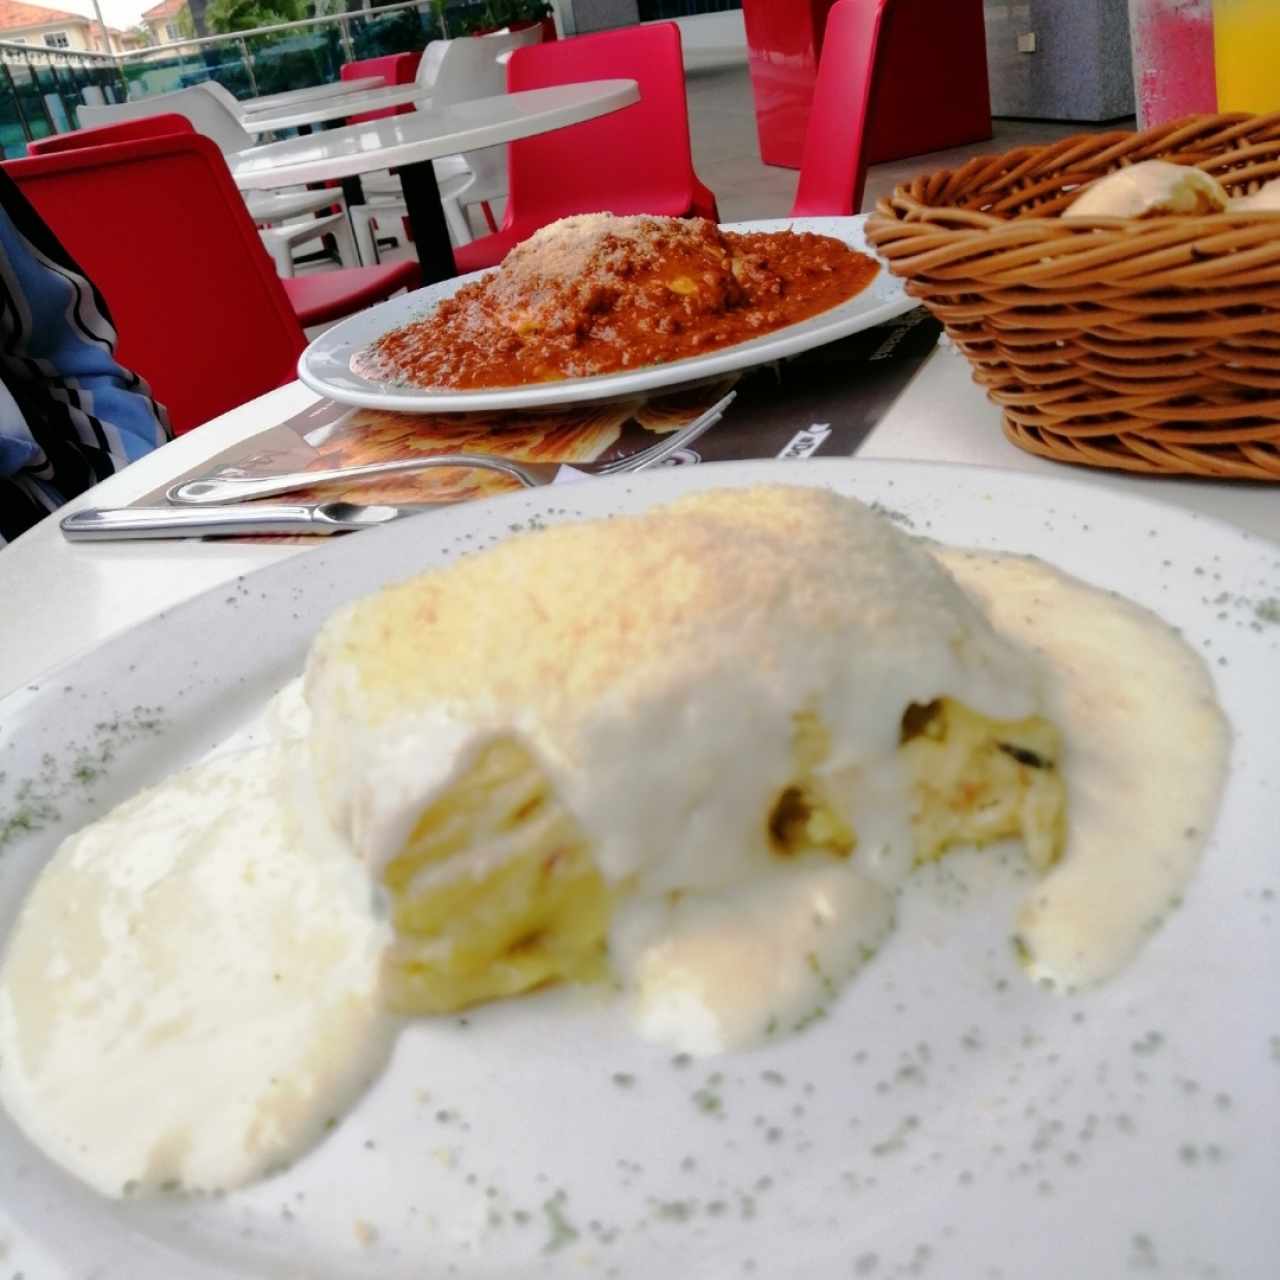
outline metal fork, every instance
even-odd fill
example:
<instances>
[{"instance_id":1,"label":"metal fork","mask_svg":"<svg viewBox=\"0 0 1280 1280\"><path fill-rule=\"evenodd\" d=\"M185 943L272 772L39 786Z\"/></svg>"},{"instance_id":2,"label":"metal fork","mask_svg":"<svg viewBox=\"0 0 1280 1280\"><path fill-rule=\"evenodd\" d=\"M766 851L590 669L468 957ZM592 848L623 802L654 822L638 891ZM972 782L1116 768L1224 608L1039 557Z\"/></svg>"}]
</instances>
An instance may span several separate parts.
<instances>
[{"instance_id":1,"label":"metal fork","mask_svg":"<svg viewBox=\"0 0 1280 1280\"><path fill-rule=\"evenodd\" d=\"M181 505L211 505L285 493L302 488L350 481L368 477L410 473L440 467L473 467L507 474L529 489L551 484L565 468L594 477L637 471L659 463L702 435L719 420L737 393L730 392L691 423L638 453L603 462L563 463L533 463L479 453L434 454L415 459L309 472L295 472L262 477L211 477L180 482L165 491L169 502Z\"/></svg>"}]
</instances>

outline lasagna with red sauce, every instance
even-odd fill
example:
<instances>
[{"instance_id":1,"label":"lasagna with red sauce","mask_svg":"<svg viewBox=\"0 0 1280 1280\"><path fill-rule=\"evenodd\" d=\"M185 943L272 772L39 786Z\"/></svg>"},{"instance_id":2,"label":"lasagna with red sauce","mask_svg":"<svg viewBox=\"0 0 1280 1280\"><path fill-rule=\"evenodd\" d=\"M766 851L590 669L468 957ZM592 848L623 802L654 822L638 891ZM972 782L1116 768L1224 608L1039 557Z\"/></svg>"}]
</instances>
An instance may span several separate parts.
<instances>
[{"instance_id":1,"label":"lasagna with red sauce","mask_svg":"<svg viewBox=\"0 0 1280 1280\"><path fill-rule=\"evenodd\" d=\"M835 238L804 232L730 232L707 220L595 214L574 216L549 225L512 250L497 270L463 287L424 318L387 333L352 358L353 370L364 377L427 388L468 389L503 387L613 373L684 359L753 339L832 308L863 290L878 273L878 263Z\"/></svg>"}]
</instances>

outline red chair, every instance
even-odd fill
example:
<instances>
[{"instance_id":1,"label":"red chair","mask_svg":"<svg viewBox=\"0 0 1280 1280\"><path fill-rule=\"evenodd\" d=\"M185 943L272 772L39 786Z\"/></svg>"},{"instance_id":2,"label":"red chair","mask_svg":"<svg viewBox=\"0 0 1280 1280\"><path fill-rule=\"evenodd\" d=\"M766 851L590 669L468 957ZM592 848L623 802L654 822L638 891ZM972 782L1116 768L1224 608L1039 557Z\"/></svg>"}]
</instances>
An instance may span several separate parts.
<instances>
[{"instance_id":1,"label":"red chair","mask_svg":"<svg viewBox=\"0 0 1280 1280\"><path fill-rule=\"evenodd\" d=\"M884 43L882 36L894 0L840 0L829 11L813 99L806 132L800 176L791 217L855 215L861 209L867 166L867 140L873 100L878 86Z\"/></svg>"},{"instance_id":2,"label":"red chair","mask_svg":"<svg viewBox=\"0 0 1280 1280\"><path fill-rule=\"evenodd\" d=\"M199 134L180 132L75 149L8 162L4 167L106 298L120 336L118 357L146 378L158 399L168 407L175 431L180 433L290 380L306 340L301 325L340 315L389 293L386 276L376 291L367 285L384 268L329 272L287 281L278 278L216 145ZM344 277L344 308L336 310L323 285L333 277Z\"/></svg>"},{"instance_id":3,"label":"red chair","mask_svg":"<svg viewBox=\"0 0 1280 1280\"><path fill-rule=\"evenodd\" d=\"M422 275L416 261L335 269L280 280L299 324L305 328L338 320L405 289L418 287ZM158 136L198 136L187 118L167 114L139 118L92 129L79 130L27 144L32 155L64 154L110 144L114 146L134 145L137 141ZM132 212L147 225L154 221L161 206L169 210L164 216L176 217L180 226L185 216L185 205L171 197L165 205L152 204L135 194ZM190 255L192 245L201 243L193 231L186 239L185 255ZM221 163L223 176L230 182L224 159ZM189 429L179 427L175 416L175 430ZM14 161L24 165L32 161Z\"/></svg>"},{"instance_id":4,"label":"red chair","mask_svg":"<svg viewBox=\"0 0 1280 1280\"><path fill-rule=\"evenodd\" d=\"M372 76L382 76L387 86L398 86L414 83L422 54L418 52L393 54L345 63L340 70L340 79L347 81ZM415 109L411 103L397 107L356 114L347 119L347 124L361 123L399 114L407 113Z\"/></svg>"},{"instance_id":5,"label":"red chair","mask_svg":"<svg viewBox=\"0 0 1280 1280\"><path fill-rule=\"evenodd\" d=\"M186 117L175 114L162 114L95 128L86 128L30 141L26 145L29 156L50 155L104 144L129 142L137 139L176 134L194 134L194 127Z\"/></svg>"},{"instance_id":6,"label":"red chair","mask_svg":"<svg viewBox=\"0 0 1280 1280\"><path fill-rule=\"evenodd\" d=\"M595 212L719 218L713 193L697 179L692 162L679 28L673 23L649 23L515 50L508 65L508 89L512 92L601 79L622 78L638 81L642 101L602 118L509 144L509 196L504 224L497 233L457 247L454 254L460 272L495 265L515 245L543 226L569 214Z\"/></svg>"}]
</instances>

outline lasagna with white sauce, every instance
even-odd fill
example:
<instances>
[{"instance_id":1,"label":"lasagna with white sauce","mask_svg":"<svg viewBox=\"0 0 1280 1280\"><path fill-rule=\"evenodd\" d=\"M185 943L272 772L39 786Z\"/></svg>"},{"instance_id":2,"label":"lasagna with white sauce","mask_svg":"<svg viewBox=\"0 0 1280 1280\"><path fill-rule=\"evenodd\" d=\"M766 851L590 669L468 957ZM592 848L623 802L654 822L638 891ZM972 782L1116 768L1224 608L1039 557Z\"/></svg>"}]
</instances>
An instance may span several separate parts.
<instances>
[{"instance_id":1,"label":"lasagna with white sauce","mask_svg":"<svg viewBox=\"0 0 1280 1280\"><path fill-rule=\"evenodd\" d=\"M724 905L759 883L777 904L792 895L805 919L833 908L819 938L789 946L781 969L815 967L830 985L847 978L862 952L848 938L883 933L890 892L914 863L939 857L950 845L1020 837L1037 868L1055 860L1065 837L1060 735L1041 713L1040 671L1031 657L996 634L982 612L923 548L860 503L811 488L778 487L699 494L644 515L566 526L520 537L357 602L330 622L315 643L304 683L313 718L310 745L319 794L337 831L368 864L389 895L395 932L386 976L391 1000L404 1013L440 1013L560 980L613 976L633 988L672 929L699 946L701 906L724 927ZM823 983L799 975L758 1017L801 1018Z\"/></svg>"},{"instance_id":2,"label":"lasagna with white sauce","mask_svg":"<svg viewBox=\"0 0 1280 1280\"><path fill-rule=\"evenodd\" d=\"M1103 980L1136 954L1193 873L1222 790L1229 734L1202 659L1154 615L1031 560L952 551L909 538L861 504L817 489L777 487L703 493L646 513L526 534L356 602L333 617L312 646L303 695L291 684L250 737L141 793L67 839L43 867L8 938L0 980L0 1097L12 1118L49 1157L106 1194L231 1188L278 1168L316 1141L377 1075L403 1014L436 1014L562 982L610 979L640 1034L688 1052L716 1052L799 1030L819 1015L893 927L895 890L917 865L961 845L1015 837L1038 873L1013 927L1030 976L1069 988ZM1072 841L1062 857L1068 794Z\"/></svg>"}]
</instances>

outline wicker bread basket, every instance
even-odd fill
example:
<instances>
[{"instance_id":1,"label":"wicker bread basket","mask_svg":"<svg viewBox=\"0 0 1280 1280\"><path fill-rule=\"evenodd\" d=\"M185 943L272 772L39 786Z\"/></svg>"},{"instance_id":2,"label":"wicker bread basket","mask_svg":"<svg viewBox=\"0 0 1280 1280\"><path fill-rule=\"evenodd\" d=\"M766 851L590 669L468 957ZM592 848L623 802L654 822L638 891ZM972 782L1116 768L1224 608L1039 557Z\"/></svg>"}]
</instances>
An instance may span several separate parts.
<instances>
[{"instance_id":1,"label":"wicker bread basket","mask_svg":"<svg viewBox=\"0 0 1280 1280\"><path fill-rule=\"evenodd\" d=\"M1277 114L1197 116L1139 133L1118 132L1076 136L1045 147L1023 148L916 179L882 200L866 224L869 239L916 296L941 320L993 401L1003 407L1005 433L1018 446L1053 459L1132 471L1280 481L1280 213L1067 220L1058 217L1089 180L1125 165L1156 157L1196 165L1215 176L1233 196L1248 194L1280 174L1280 118Z\"/></svg>"}]
</instances>

